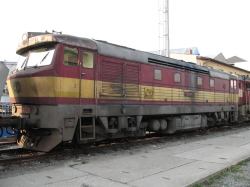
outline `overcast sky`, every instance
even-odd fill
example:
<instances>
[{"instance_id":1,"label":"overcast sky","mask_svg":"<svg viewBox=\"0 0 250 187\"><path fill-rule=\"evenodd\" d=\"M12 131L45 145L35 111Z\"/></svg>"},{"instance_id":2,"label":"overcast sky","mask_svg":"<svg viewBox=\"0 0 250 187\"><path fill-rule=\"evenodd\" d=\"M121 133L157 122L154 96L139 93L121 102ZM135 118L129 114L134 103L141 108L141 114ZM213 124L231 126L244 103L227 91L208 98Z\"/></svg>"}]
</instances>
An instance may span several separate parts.
<instances>
[{"instance_id":1,"label":"overcast sky","mask_svg":"<svg viewBox=\"0 0 250 187\"><path fill-rule=\"evenodd\" d=\"M18 59L15 53L16 48L21 39L23 33L28 32L39 32L56 30L67 34L103 40L113 43L145 51L155 51L159 50L159 21L158 0L72 0L68 1L62 0L45 0L41 1L27 0L1 0L0 5L1 9L0 14L0 22L1 26L0 33L0 60L15 61ZM204 56L211 54L217 54L222 52L226 58L237 56L250 61L250 28L249 24L250 12L250 0L169 0L169 9L170 49L192 47L198 47L200 53Z\"/></svg>"}]
</instances>

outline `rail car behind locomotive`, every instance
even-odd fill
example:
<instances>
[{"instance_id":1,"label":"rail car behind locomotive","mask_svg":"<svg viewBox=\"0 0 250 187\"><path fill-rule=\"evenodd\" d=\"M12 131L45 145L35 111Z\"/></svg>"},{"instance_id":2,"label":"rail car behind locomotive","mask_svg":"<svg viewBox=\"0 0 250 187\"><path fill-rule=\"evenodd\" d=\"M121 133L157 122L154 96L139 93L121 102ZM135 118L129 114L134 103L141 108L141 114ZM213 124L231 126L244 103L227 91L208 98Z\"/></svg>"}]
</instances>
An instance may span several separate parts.
<instances>
[{"instance_id":1,"label":"rail car behind locomotive","mask_svg":"<svg viewBox=\"0 0 250 187\"><path fill-rule=\"evenodd\" d=\"M250 116L250 93L249 95L250 89L250 78L247 76L238 76L239 96L238 94L238 116L239 114L238 122L241 122L248 121Z\"/></svg>"},{"instance_id":2,"label":"rail car behind locomotive","mask_svg":"<svg viewBox=\"0 0 250 187\"><path fill-rule=\"evenodd\" d=\"M239 93L238 78L233 75L165 57L144 52L102 41L62 34L40 33L27 33L25 38L18 47L17 52L20 56L17 68L8 79L8 85L12 106L12 117L0 120L0 126L10 125L18 129L18 143L22 148L44 151L49 151L59 144L75 141L80 144L114 138L133 136L144 136L147 131L164 133L168 134L173 132L200 128L227 123L232 123L238 121L238 109ZM242 100L240 116L247 120L249 99L246 87L241 87L240 92L247 102ZM240 83L245 84L245 80L243 77Z\"/></svg>"}]
</instances>

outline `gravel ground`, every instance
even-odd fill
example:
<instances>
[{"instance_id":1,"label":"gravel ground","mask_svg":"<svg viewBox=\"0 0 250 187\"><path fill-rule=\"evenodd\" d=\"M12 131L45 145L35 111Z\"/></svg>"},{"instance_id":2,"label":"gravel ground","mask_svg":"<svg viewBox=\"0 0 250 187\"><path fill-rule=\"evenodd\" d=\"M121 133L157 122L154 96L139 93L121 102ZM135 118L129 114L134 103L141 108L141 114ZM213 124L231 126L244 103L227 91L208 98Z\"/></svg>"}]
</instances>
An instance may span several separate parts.
<instances>
[{"instance_id":1,"label":"gravel ground","mask_svg":"<svg viewBox=\"0 0 250 187\"><path fill-rule=\"evenodd\" d=\"M203 183L195 184L191 187L250 187L250 159L247 160L229 168L222 172L217 174L204 182Z\"/></svg>"},{"instance_id":2,"label":"gravel ground","mask_svg":"<svg viewBox=\"0 0 250 187\"><path fill-rule=\"evenodd\" d=\"M198 135L193 137L189 137L176 140L173 140L161 143L155 143L127 148L116 150L112 150L102 153L98 153L90 155L78 155L74 157L66 157L62 159L58 160L35 161L23 163L18 165L0 166L0 179L6 177L15 176L26 173L31 173L35 169L39 168L44 169L51 167L59 167L67 162L70 166L80 162L90 162L102 157L106 157L110 155L121 155L125 153L134 154L140 152L144 152L148 150L152 150L152 147L165 147L178 145L196 141L207 139L214 137L222 136L232 134L239 132L245 131L250 129L250 127L245 126L240 128L234 128L222 129L221 131L210 133L209 130L204 133L204 135ZM236 166L234 166L223 172L218 174L202 183L197 184L193 184L192 187L250 187L250 159L244 162L243 162Z\"/></svg>"}]
</instances>

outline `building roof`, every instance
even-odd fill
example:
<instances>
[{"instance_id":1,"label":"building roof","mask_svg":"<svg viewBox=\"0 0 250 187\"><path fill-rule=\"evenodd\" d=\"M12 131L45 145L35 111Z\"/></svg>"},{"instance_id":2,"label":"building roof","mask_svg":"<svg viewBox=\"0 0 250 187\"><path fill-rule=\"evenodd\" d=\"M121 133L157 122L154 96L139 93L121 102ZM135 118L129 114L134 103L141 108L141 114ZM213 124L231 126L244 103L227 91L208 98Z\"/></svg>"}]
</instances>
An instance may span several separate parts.
<instances>
[{"instance_id":1,"label":"building roof","mask_svg":"<svg viewBox=\"0 0 250 187\"><path fill-rule=\"evenodd\" d=\"M200 55L200 54L197 47L190 47L188 48L184 48L174 49L170 49L171 54L172 53L185 54L189 54Z\"/></svg>"},{"instance_id":2,"label":"building roof","mask_svg":"<svg viewBox=\"0 0 250 187\"><path fill-rule=\"evenodd\" d=\"M234 56L227 59L227 60L229 64L232 64L242 62L247 62L247 61L237 56Z\"/></svg>"},{"instance_id":3,"label":"building roof","mask_svg":"<svg viewBox=\"0 0 250 187\"><path fill-rule=\"evenodd\" d=\"M214 59L228 64L227 60L223 54L224 53L219 53L218 55L214 57Z\"/></svg>"},{"instance_id":4,"label":"building roof","mask_svg":"<svg viewBox=\"0 0 250 187\"><path fill-rule=\"evenodd\" d=\"M243 69L243 67L240 67L234 66L230 64L222 62L213 58L211 58L203 56L198 56L195 58L202 60L206 60L215 62L221 64L234 68L242 71L242 70L246 72L250 73L250 70L246 69Z\"/></svg>"},{"instance_id":5,"label":"building roof","mask_svg":"<svg viewBox=\"0 0 250 187\"><path fill-rule=\"evenodd\" d=\"M205 57L219 61L224 63L228 64L227 60L223 54L224 53L220 53L216 54L202 55Z\"/></svg>"}]
</instances>

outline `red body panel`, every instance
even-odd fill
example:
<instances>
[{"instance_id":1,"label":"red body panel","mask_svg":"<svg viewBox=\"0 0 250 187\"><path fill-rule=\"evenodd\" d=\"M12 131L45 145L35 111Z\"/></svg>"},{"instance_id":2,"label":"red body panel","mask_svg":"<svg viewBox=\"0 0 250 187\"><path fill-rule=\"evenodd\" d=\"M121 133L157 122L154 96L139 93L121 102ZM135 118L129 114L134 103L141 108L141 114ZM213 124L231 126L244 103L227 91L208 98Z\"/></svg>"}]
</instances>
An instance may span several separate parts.
<instances>
[{"instance_id":1,"label":"red body panel","mask_svg":"<svg viewBox=\"0 0 250 187\"><path fill-rule=\"evenodd\" d=\"M16 77L11 77L11 78L34 77L48 76L69 78L78 79L84 79L111 82L119 84L129 84L138 85L139 90L139 85L155 87L169 88L187 90L201 91L221 93L230 94L230 81L223 79L213 77L215 83L214 87L210 87L210 76L202 74L197 74L193 72L185 71L178 69L174 69L167 67L128 61L114 58L95 55L95 64L93 69L80 68L82 65L74 66L67 66L63 65L63 53L64 45L57 44L55 54L51 65L38 68L31 68L18 73ZM125 97L116 99L106 99L102 97L98 100L87 98L82 98L82 104L94 104L96 101L101 104L120 104L124 103L129 104L148 104L171 105L214 105L212 104L221 105L228 105L231 103L223 102L218 102L214 103L210 101L206 102L174 101L143 100L136 98L133 100ZM79 104L79 98L59 97L61 98L52 97L48 98L40 97L29 98L21 97L19 98L11 98L12 103L50 104L54 105L59 104ZM161 70L161 80L156 80L154 77L154 69ZM180 73L181 77L181 81L177 83L174 80L174 73ZM120 90L124 88L118 86L117 88L114 88L114 92L125 94ZM197 85L197 78L198 76L202 78L202 85ZM81 55L82 49L78 48L79 53L79 57L78 61L80 62L82 57ZM244 103L245 96L245 92L239 102ZM238 88L236 88L233 93L238 93ZM192 93L189 93L188 97L192 97ZM87 74L82 77L81 73Z\"/></svg>"}]
</instances>

